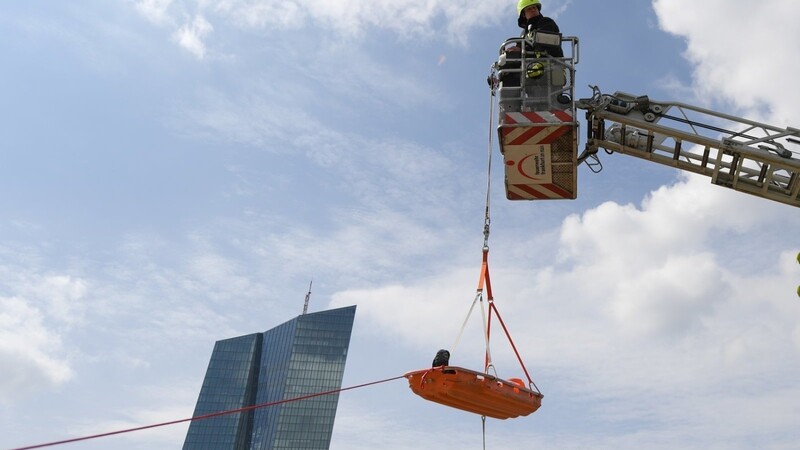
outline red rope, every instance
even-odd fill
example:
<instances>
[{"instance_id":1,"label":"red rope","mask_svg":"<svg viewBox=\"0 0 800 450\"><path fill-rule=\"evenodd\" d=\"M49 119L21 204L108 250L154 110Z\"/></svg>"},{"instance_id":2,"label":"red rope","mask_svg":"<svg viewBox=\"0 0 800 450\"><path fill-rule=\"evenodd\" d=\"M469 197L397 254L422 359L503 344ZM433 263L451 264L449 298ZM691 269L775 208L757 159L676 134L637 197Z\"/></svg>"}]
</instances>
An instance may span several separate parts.
<instances>
[{"instance_id":1,"label":"red rope","mask_svg":"<svg viewBox=\"0 0 800 450\"><path fill-rule=\"evenodd\" d=\"M371 382L349 387L311 394L299 397L254 405L232 410L217 412L189 418L160 423L88 436L16 448L9 450L28 450L82 441L126 433L144 430L191 421L195 421L241 412L248 411L280 404L292 402L354 389L382 383L399 379L405 376L398 376L392 378Z\"/></svg>"}]
</instances>

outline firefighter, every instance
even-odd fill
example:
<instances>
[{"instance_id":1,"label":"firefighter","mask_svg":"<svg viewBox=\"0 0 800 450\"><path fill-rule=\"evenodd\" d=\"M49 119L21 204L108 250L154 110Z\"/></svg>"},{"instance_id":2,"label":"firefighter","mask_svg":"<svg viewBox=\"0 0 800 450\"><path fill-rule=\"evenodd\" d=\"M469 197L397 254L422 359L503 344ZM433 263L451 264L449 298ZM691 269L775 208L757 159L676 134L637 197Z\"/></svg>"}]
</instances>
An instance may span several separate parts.
<instances>
[{"instance_id":1,"label":"firefighter","mask_svg":"<svg viewBox=\"0 0 800 450\"><path fill-rule=\"evenodd\" d=\"M556 80L544 76L547 69L547 63L544 59L550 57L563 58L564 54L560 45L525 44L526 64L520 73L513 70L521 68L522 56L521 45L516 43L504 49L505 53L503 60L499 68L505 71L499 78L500 96L500 109L505 112L520 111L523 97L527 98L538 97L546 102L552 88L542 84L548 82L555 84ZM534 31L554 33L560 33L559 27L554 20L541 14L541 0L519 0L517 4L518 26L523 29L521 38L531 38ZM558 95L556 99L550 102L560 108L571 102L566 95ZM526 77L528 81L523 92L514 88L522 87L520 76ZM488 83L492 86L493 80L489 78ZM564 80L563 75L559 79Z\"/></svg>"},{"instance_id":2,"label":"firefighter","mask_svg":"<svg viewBox=\"0 0 800 450\"><path fill-rule=\"evenodd\" d=\"M541 4L540 0L519 0L517 5L518 17L518 26L523 29L520 37L525 37L533 31L539 31L555 33L559 33L560 31L558 26L554 20L541 14ZM564 57L563 50L559 47L551 47L543 50L554 57Z\"/></svg>"}]
</instances>

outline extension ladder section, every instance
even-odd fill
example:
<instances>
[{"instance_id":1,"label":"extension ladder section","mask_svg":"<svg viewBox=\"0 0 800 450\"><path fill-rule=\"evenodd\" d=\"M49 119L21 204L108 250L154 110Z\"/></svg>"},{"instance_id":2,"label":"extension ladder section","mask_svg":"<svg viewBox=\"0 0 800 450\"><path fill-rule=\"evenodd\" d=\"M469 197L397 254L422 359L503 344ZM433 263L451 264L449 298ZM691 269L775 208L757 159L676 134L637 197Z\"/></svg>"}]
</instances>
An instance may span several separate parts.
<instances>
[{"instance_id":1,"label":"extension ladder section","mask_svg":"<svg viewBox=\"0 0 800 450\"><path fill-rule=\"evenodd\" d=\"M713 184L800 208L800 161L782 142L800 144L800 130L793 128L781 128L677 102L655 102L648 99L618 92L611 96L602 96L598 105L583 104L578 107L588 109L589 131L588 149L602 148L710 177Z\"/></svg>"}]
</instances>

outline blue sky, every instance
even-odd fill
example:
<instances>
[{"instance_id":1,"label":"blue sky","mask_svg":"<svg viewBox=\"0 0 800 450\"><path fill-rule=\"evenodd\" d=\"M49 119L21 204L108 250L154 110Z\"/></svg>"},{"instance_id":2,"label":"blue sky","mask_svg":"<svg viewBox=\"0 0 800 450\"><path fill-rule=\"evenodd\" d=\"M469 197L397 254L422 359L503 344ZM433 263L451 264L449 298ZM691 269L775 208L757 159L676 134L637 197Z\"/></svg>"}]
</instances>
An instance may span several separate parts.
<instances>
[{"instance_id":1,"label":"blue sky","mask_svg":"<svg viewBox=\"0 0 800 450\"><path fill-rule=\"evenodd\" d=\"M147 0L63 2L6 0L0 7L2 109L0 113L0 415L0 449L189 417L215 340L272 328L300 313L309 280L314 279L311 310L358 304L344 384L348 386L391 377L428 365L437 349L452 344L474 295L481 258L489 103L485 77L503 39L517 34L513 1L399 1ZM712 186L707 179L619 155L603 155L603 173L579 169L578 200L534 203L505 201L500 171L492 173L491 265L495 298L532 375L545 396L542 408L531 417L486 424L489 448L794 448L799 438L800 303L797 298L800 216L794 208ZM791 0L619 1L545 1L543 12L557 20L564 34L579 37L578 96L589 96L588 85L694 104L780 126L798 126L800 29L794 22L800 7ZM331 449L479 447L480 418L417 399L402 380L342 394ZM71 446L125 449L180 448L187 427L179 425ZM482 366L480 326L473 324L451 362L467 367ZM499 338L492 349L500 375L519 376L517 364Z\"/></svg>"}]
</instances>

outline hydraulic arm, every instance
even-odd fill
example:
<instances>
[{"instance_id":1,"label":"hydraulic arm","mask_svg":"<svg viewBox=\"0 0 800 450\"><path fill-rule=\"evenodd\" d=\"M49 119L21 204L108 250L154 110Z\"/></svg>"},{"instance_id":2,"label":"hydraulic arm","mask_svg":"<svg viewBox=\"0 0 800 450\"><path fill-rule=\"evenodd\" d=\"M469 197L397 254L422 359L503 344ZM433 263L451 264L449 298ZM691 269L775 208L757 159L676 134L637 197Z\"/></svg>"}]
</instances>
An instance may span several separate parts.
<instances>
[{"instance_id":1,"label":"hydraulic arm","mask_svg":"<svg viewBox=\"0 0 800 450\"><path fill-rule=\"evenodd\" d=\"M593 97L576 101L576 108L586 110L588 140L584 151L578 158L578 163L586 161L591 167L597 159L596 155L599 148L648 160L710 177L714 184L800 208L800 154L786 149L789 144L800 144L800 128L781 128L681 103L653 101L644 95L638 97L619 92L612 95L603 95L597 87L593 87Z\"/></svg>"}]
</instances>

